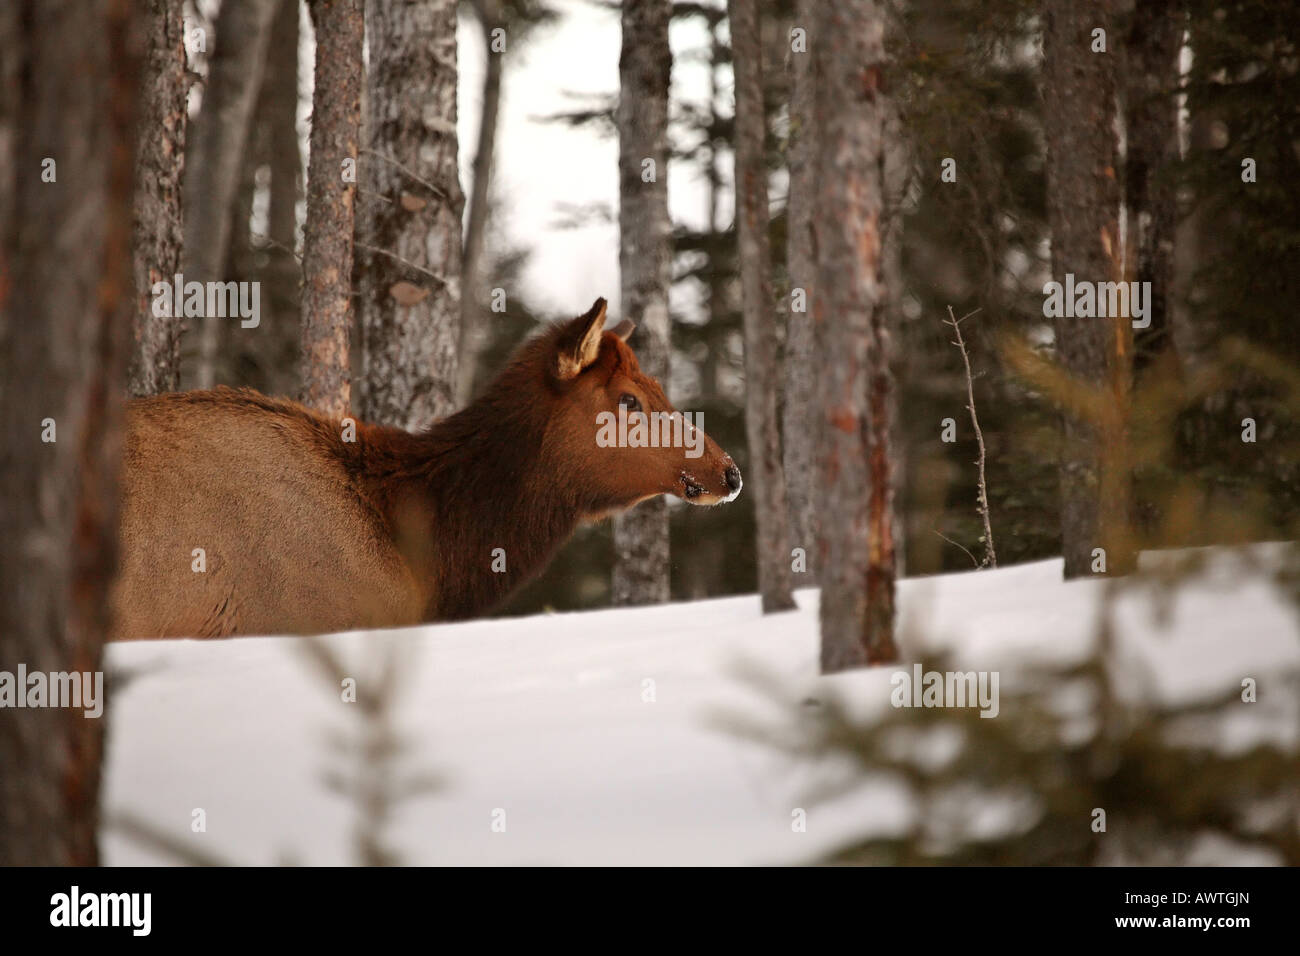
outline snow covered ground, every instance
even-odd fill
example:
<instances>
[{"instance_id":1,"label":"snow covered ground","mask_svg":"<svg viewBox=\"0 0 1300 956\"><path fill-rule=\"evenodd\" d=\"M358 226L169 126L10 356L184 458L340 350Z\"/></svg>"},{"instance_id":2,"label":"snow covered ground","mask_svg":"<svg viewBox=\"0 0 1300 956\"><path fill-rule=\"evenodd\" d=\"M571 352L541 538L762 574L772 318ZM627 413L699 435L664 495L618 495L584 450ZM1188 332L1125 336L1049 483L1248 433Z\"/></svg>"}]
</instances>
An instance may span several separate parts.
<instances>
[{"instance_id":1,"label":"snow covered ground","mask_svg":"<svg viewBox=\"0 0 1300 956\"><path fill-rule=\"evenodd\" d=\"M864 833L897 829L911 813L901 792L881 784L820 805L807 802L819 769L739 738L718 726L719 714L776 718L775 706L740 678L746 668L776 674L796 699L834 692L867 709L888 707L892 666L826 678L817 674L817 592L798 592L799 611L763 617L755 595L674 605L327 636L323 641L354 669L362 688L393 642L400 642L402 685L393 696L393 724L412 746L397 762L399 774L434 773L441 786L398 803L382 834L404 864L745 864L805 862ZM362 712L313 666L296 638L255 638L224 642L173 641L118 644L108 649L109 672L125 679L110 704L104 812L138 819L196 850L238 863L353 863L357 803L322 784L325 771L350 767L329 741L360 726ZM1004 694L1018 666L1030 660L1072 658L1088 645L1101 581L1062 582L1060 560L900 582L901 634L925 636L926 647L948 646L965 669L1003 670ZM1296 612L1266 579L1225 575L1181 588L1166 629L1156 625L1146 598L1126 594L1117 607L1120 648L1150 664L1162 696L1196 695L1238 687L1244 675L1260 679L1300 663ZM172 863L175 858L111 826L103 840L104 860L110 865ZM791 829L794 808L807 809L807 832ZM195 809L202 809L207 831L192 832ZM903 668L915 657L917 638L909 637Z\"/></svg>"}]
</instances>

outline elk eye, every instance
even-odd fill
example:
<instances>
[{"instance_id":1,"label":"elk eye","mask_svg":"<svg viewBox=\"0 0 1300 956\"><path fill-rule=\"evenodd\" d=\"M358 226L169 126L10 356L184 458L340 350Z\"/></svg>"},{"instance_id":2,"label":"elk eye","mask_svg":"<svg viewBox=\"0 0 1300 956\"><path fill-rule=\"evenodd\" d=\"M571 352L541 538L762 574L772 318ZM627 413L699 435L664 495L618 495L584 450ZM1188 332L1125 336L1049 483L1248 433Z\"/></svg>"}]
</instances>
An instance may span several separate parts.
<instances>
[{"instance_id":1,"label":"elk eye","mask_svg":"<svg viewBox=\"0 0 1300 956\"><path fill-rule=\"evenodd\" d=\"M641 410L641 406L639 400L633 395L626 393L620 397L619 404L629 412L636 412Z\"/></svg>"}]
</instances>

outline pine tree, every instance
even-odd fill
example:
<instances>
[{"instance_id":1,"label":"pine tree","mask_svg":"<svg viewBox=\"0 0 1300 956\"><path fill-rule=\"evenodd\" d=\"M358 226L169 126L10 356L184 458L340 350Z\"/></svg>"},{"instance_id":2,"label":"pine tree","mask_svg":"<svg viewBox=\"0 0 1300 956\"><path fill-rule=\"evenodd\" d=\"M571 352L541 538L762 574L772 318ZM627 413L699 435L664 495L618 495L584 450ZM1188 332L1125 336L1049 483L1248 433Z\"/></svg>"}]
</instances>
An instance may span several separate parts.
<instances>
[{"instance_id":1,"label":"pine tree","mask_svg":"<svg viewBox=\"0 0 1300 956\"><path fill-rule=\"evenodd\" d=\"M811 42L815 51L815 112L820 144L814 217L818 268L814 310L822 387L819 394L822 498L820 522L826 548L821 560L821 665L826 672L894 660L894 560L891 445L893 388L880 230L884 197L885 132L889 113L885 83L884 14L876 0L820 5Z\"/></svg>"},{"instance_id":2,"label":"pine tree","mask_svg":"<svg viewBox=\"0 0 1300 956\"><path fill-rule=\"evenodd\" d=\"M1123 277L1118 217L1120 204L1116 104L1115 54L1103 23L1111 24L1109 0L1099 8L1061 0L1045 0L1043 11L1043 88L1052 273L1054 280L1065 283L1067 272L1088 283L1119 282ZM1131 318L1123 316L1104 318L1063 315L1055 320L1056 353L1062 367L1086 386L1109 393L1103 402L1109 425L1068 409L1063 412L1060 457L1062 551L1066 578L1087 575L1099 568L1097 549L1104 551L1105 573L1125 572L1134 561L1125 539L1129 498L1122 456L1128 365L1131 361Z\"/></svg>"},{"instance_id":3,"label":"pine tree","mask_svg":"<svg viewBox=\"0 0 1300 956\"><path fill-rule=\"evenodd\" d=\"M756 0L729 0L735 82L735 218L744 315L746 426L749 456L745 471L755 508L758 587L765 613L793 608L786 488L782 469L777 399L777 348L775 324L776 308L771 295L768 199L766 156L766 117L763 92L762 47Z\"/></svg>"},{"instance_id":4,"label":"pine tree","mask_svg":"<svg viewBox=\"0 0 1300 956\"><path fill-rule=\"evenodd\" d=\"M671 282L672 230L667 203L669 83L672 61L668 37L670 0L625 0L622 9L622 51L620 59L620 94L616 117L619 134L620 256L621 310L638 325L630 342L644 373L667 382L671 356L668 290ZM666 500L659 496L614 519L613 526L615 560L612 577L612 602L620 605L660 603L669 599L669 531Z\"/></svg>"},{"instance_id":5,"label":"pine tree","mask_svg":"<svg viewBox=\"0 0 1300 956\"><path fill-rule=\"evenodd\" d=\"M814 420L817 378L813 319L811 308L816 266L812 245L812 212L815 188L815 161L817 144L812 79L812 55L806 46L815 16L814 0L797 0L793 29L802 31L801 42L796 49L793 36L790 55L792 86L789 115L787 230L788 315L785 352L785 400L783 418L783 466L789 501L791 544L804 549L809 558L817 555L816 488L816 431L811 425Z\"/></svg>"}]
</instances>

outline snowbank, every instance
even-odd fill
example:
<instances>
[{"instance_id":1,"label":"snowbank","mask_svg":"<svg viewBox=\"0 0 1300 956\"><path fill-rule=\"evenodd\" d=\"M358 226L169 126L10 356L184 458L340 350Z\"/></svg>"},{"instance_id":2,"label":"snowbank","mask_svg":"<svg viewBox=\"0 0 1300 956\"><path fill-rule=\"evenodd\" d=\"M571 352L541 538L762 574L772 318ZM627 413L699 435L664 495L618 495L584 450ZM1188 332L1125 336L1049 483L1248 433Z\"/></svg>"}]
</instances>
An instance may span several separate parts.
<instances>
[{"instance_id":1,"label":"snowbank","mask_svg":"<svg viewBox=\"0 0 1300 956\"><path fill-rule=\"evenodd\" d=\"M362 686L395 641L400 647L402 687L393 696L393 725L411 746L397 761L398 776L435 773L442 784L397 804L382 833L402 862L416 864L738 864L803 862L864 832L896 828L910 811L897 790L873 786L823 806L805 802L818 768L798 764L717 728L718 713L773 717L773 706L737 676L748 667L779 675L793 695L814 696L831 688L867 708L888 706L890 667L824 678L817 674L817 592L798 592L799 611L763 618L754 596L664 606L328 636L322 640L355 670ZM360 725L362 705L348 702L307 658L297 638L255 638L224 642L164 641L113 645L107 663L122 685L111 701L104 804L106 815L134 817L185 844L236 863L354 863L357 803L322 785L325 770L348 770L356 761L332 749L330 740ZM916 634L925 634L927 647L949 645L961 667L1011 670L1031 659L1064 659L1081 653L1091 635L1100 580L1062 583L1060 560L901 582L901 633L908 636L904 668L918 652ZM1248 579L1205 580L1181 589L1167 628L1157 627L1145 598L1124 596L1117 611L1120 647L1150 665L1161 695L1199 694L1231 688L1300 663L1295 611L1261 575ZM175 858L110 827L102 844L108 865L171 863ZM792 832L791 813L807 808L807 832ZM192 832L195 809L203 810L206 832Z\"/></svg>"}]
</instances>

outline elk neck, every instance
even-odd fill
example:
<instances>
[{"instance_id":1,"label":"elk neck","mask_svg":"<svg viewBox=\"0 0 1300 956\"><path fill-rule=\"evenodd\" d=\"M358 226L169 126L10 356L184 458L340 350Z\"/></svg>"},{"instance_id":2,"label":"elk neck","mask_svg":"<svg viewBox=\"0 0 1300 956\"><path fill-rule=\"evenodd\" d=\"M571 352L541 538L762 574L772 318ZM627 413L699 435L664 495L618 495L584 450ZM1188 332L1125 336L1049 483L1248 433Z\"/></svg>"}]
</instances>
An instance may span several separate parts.
<instances>
[{"instance_id":1,"label":"elk neck","mask_svg":"<svg viewBox=\"0 0 1300 956\"><path fill-rule=\"evenodd\" d=\"M374 501L385 517L398 548L427 594L425 620L461 620L490 610L541 569L557 548L570 536L592 505L571 479L579 470L547 453L546 438L552 395L533 400L537 383L516 381L523 368L502 376L472 405L417 434L372 426L365 427L362 452Z\"/></svg>"}]
</instances>

